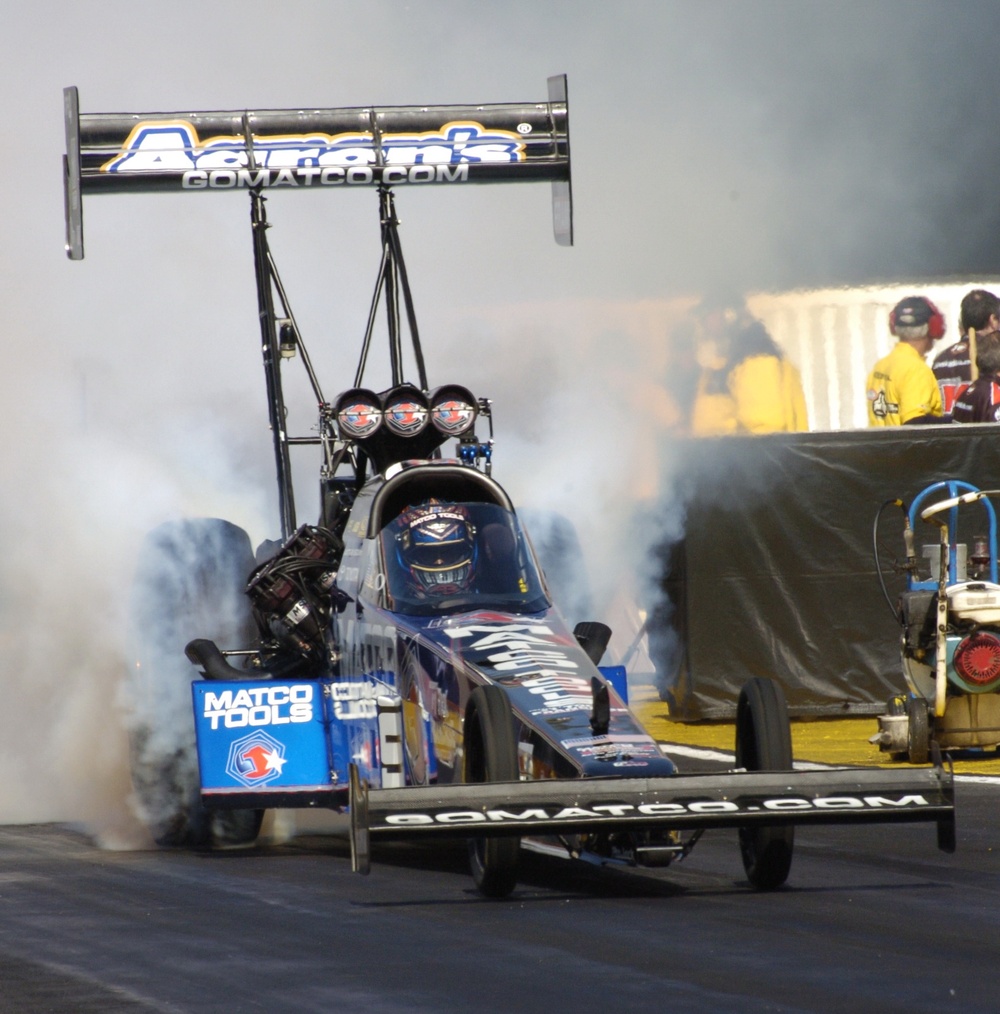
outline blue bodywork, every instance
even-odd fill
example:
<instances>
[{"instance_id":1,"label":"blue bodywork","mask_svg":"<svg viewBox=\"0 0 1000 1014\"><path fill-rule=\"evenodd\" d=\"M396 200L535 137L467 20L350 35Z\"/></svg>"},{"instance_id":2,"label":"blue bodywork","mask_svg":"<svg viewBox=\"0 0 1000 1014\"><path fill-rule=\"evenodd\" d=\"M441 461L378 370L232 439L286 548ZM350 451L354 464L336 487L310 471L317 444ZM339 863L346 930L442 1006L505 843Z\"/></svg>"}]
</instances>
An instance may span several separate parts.
<instances>
[{"instance_id":1,"label":"blue bodywork","mask_svg":"<svg viewBox=\"0 0 1000 1014\"><path fill-rule=\"evenodd\" d=\"M491 682L506 691L514 715L521 778L673 775L675 767L627 708L627 676L621 667L598 669L549 599L530 545L503 490L487 476L457 462L413 462L387 480L377 477L360 490L344 530L344 547L334 587L342 608L330 612L330 662L316 664L308 680L201 681L192 684L203 798L217 805L297 806L345 804L350 764L375 788L387 784L424 785L462 781L464 714L474 687ZM512 532L504 559L479 557L476 583L462 597L420 601L406 597L399 586L391 538L394 522L411 505L432 493L450 503L460 502L481 533L500 521ZM595 689L607 688L608 728L594 730ZM509 589L493 579L499 571L510 574ZM401 716L393 727L393 710Z\"/></svg>"}]
</instances>

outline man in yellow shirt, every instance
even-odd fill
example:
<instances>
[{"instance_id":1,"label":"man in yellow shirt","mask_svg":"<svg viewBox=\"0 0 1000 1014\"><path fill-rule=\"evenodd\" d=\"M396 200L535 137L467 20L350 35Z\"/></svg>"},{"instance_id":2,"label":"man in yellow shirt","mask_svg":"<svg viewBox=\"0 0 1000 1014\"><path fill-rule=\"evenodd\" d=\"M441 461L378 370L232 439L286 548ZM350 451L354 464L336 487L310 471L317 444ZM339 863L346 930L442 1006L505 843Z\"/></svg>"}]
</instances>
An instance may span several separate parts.
<instances>
[{"instance_id":1,"label":"man in yellow shirt","mask_svg":"<svg viewBox=\"0 0 1000 1014\"><path fill-rule=\"evenodd\" d=\"M702 368L692 412L691 429L693 436L708 436L805 431L808 427L806 405L799 372L785 356L761 323L744 312L713 331L704 327L699 344L699 358Z\"/></svg>"},{"instance_id":2,"label":"man in yellow shirt","mask_svg":"<svg viewBox=\"0 0 1000 1014\"><path fill-rule=\"evenodd\" d=\"M905 424L941 422L943 413L941 397L936 377L924 358L933 345L945 333L944 319L937 307L926 297L910 296L900 301L890 313L890 332L899 339L889 354L878 361L869 375L867 383L868 420L870 426L895 426Z\"/></svg>"}]
</instances>

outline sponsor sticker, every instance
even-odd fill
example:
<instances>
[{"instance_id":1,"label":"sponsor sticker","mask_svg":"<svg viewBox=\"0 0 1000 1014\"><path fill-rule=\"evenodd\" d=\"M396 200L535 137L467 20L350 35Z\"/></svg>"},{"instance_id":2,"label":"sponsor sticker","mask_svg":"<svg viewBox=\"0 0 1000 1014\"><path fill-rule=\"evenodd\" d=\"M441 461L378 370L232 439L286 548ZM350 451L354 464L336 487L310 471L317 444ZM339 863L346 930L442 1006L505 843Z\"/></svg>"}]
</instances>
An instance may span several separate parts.
<instances>
[{"instance_id":1,"label":"sponsor sticker","mask_svg":"<svg viewBox=\"0 0 1000 1014\"><path fill-rule=\"evenodd\" d=\"M642 745L656 746L655 742L651 737L645 736L639 737L624 735L606 734L599 736L591 736L564 740L562 745L568 748L615 745L622 749L636 749Z\"/></svg>"},{"instance_id":2,"label":"sponsor sticker","mask_svg":"<svg viewBox=\"0 0 1000 1014\"><path fill-rule=\"evenodd\" d=\"M255 731L234 741L230 746L225 772L242 785L250 788L263 786L279 777L286 762L285 746L262 730Z\"/></svg>"},{"instance_id":3,"label":"sponsor sticker","mask_svg":"<svg viewBox=\"0 0 1000 1014\"><path fill-rule=\"evenodd\" d=\"M403 812L384 815L384 825L394 827L416 827L436 825L481 824L552 824L591 821L596 823L614 818L677 817L690 815L743 814L766 812L794 812L848 810L860 811L927 807L931 804L922 794L909 794L899 797L846 795L814 798L798 797L764 798L744 801L728 800L695 800L633 804L609 801L586 806L534 807L519 811L498 809L441 811L435 812Z\"/></svg>"},{"instance_id":4,"label":"sponsor sticker","mask_svg":"<svg viewBox=\"0 0 1000 1014\"><path fill-rule=\"evenodd\" d=\"M107 174L179 172L184 189L246 189L260 187L296 187L412 183L460 183L469 180L469 165L517 163L526 160L525 146L518 132L487 128L475 121L452 121L435 130L417 133L386 133L381 136L381 153L375 153L373 134L366 132L288 134L273 136L254 136L252 167L244 139L230 135L201 139L196 128L186 120L149 120L136 123L126 139L119 154L100 167Z\"/></svg>"},{"instance_id":5,"label":"sponsor sticker","mask_svg":"<svg viewBox=\"0 0 1000 1014\"><path fill-rule=\"evenodd\" d=\"M334 716L340 721L350 721L375 718L377 714L377 699L378 691L371 683L334 683L329 684L329 693L332 699Z\"/></svg>"},{"instance_id":6,"label":"sponsor sticker","mask_svg":"<svg viewBox=\"0 0 1000 1014\"><path fill-rule=\"evenodd\" d=\"M315 685L310 683L293 685L263 683L258 686L219 690L209 690L204 693L203 717L209 721L211 730L285 725L312 721Z\"/></svg>"},{"instance_id":7,"label":"sponsor sticker","mask_svg":"<svg viewBox=\"0 0 1000 1014\"><path fill-rule=\"evenodd\" d=\"M571 748L581 757L592 757L598 760L628 760L634 758L661 758L662 754L655 744L637 743L633 744L610 744ZM646 762L642 762L642 766L646 766Z\"/></svg>"}]
</instances>

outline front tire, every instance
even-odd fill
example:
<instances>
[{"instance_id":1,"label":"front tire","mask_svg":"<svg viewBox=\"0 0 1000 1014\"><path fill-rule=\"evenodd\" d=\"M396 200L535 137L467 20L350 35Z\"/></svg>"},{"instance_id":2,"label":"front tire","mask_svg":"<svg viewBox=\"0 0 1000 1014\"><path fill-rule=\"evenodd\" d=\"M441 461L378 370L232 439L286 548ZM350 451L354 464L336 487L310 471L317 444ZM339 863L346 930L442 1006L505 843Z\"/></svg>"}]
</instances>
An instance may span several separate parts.
<instances>
[{"instance_id":1,"label":"front tire","mask_svg":"<svg viewBox=\"0 0 1000 1014\"><path fill-rule=\"evenodd\" d=\"M928 764L930 753L930 734L929 711L927 702L923 697L912 695L906 699L907 731L907 750L909 762L913 764Z\"/></svg>"},{"instance_id":2,"label":"front tire","mask_svg":"<svg viewBox=\"0 0 1000 1014\"><path fill-rule=\"evenodd\" d=\"M512 710L506 694L496 685L482 685L473 690L466 709L464 738L465 748L465 781L469 783L515 781L519 778L516 740ZM485 897L500 898L508 896L516 886L520 839L515 837L482 837L469 840L470 868L477 887Z\"/></svg>"},{"instance_id":3,"label":"front tire","mask_svg":"<svg viewBox=\"0 0 1000 1014\"><path fill-rule=\"evenodd\" d=\"M738 702L736 724L736 765L751 771L787 771L792 769L792 754L790 726L784 694L780 686L772 680L754 678L742 688ZM794 850L794 826L747 826L739 829L740 850L746 874L752 886L759 890L773 890L781 886L789 875Z\"/></svg>"}]
</instances>

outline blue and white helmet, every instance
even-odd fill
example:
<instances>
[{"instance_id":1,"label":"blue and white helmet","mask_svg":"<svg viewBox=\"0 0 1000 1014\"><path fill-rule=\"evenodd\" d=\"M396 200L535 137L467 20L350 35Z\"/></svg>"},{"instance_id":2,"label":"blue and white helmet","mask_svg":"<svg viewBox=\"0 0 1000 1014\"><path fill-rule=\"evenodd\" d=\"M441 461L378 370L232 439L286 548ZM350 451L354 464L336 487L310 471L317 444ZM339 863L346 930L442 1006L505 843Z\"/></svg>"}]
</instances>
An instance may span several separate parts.
<instances>
[{"instance_id":1,"label":"blue and white helmet","mask_svg":"<svg viewBox=\"0 0 1000 1014\"><path fill-rule=\"evenodd\" d=\"M424 594L445 595L463 592L470 588L474 577L477 554L475 528L466 507L432 500L425 504L407 509L396 521L400 531L395 535L398 561L413 587Z\"/></svg>"}]
</instances>

